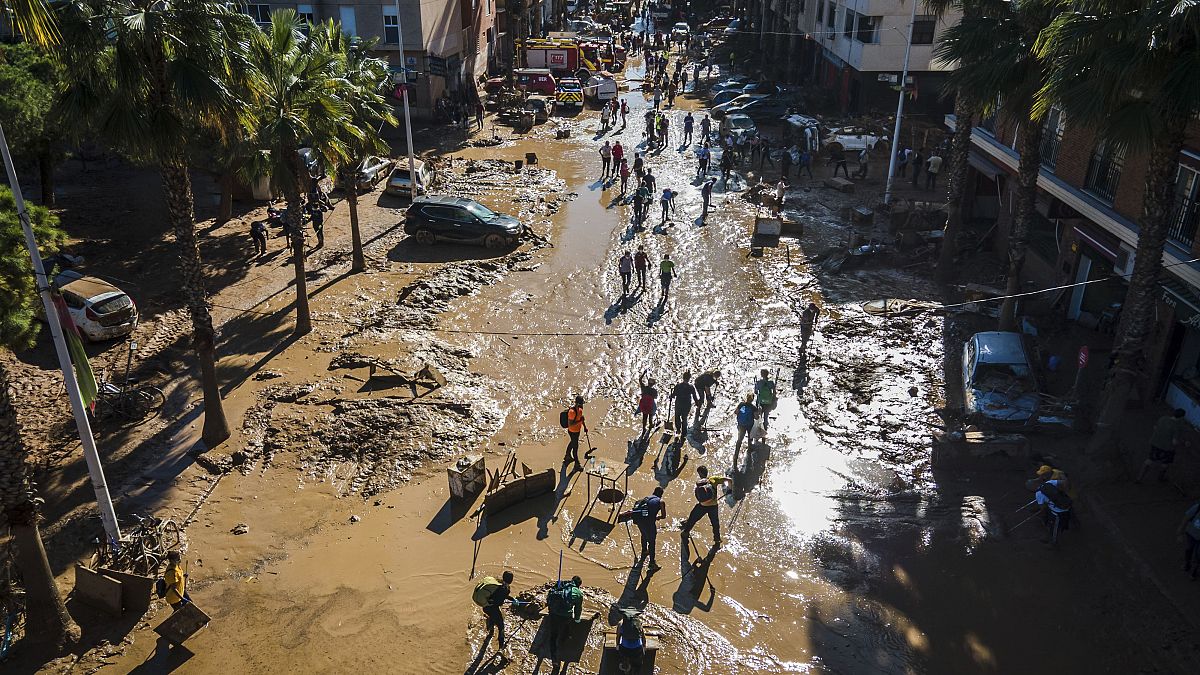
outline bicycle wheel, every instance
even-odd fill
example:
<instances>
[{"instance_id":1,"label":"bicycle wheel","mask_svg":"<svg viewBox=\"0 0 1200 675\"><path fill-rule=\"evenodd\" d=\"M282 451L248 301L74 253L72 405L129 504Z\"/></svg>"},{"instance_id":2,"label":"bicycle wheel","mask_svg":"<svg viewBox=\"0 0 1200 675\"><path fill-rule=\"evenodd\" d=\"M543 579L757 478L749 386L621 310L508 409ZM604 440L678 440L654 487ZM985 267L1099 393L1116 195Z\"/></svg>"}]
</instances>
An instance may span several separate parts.
<instances>
[{"instance_id":1,"label":"bicycle wheel","mask_svg":"<svg viewBox=\"0 0 1200 675\"><path fill-rule=\"evenodd\" d=\"M182 544L182 528L173 520L167 519L162 522L160 529L160 540L164 554L172 550L179 550Z\"/></svg>"},{"instance_id":2,"label":"bicycle wheel","mask_svg":"<svg viewBox=\"0 0 1200 675\"><path fill-rule=\"evenodd\" d=\"M156 576L160 562L158 557L146 551L141 551L133 556L130 561L129 569L135 573L145 576Z\"/></svg>"},{"instance_id":3,"label":"bicycle wheel","mask_svg":"<svg viewBox=\"0 0 1200 675\"><path fill-rule=\"evenodd\" d=\"M157 416L165 404L165 396L162 391L155 387L149 386L143 386L128 392L121 398L121 412L128 420L136 424L142 423Z\"/></svg>"}]
</instances>

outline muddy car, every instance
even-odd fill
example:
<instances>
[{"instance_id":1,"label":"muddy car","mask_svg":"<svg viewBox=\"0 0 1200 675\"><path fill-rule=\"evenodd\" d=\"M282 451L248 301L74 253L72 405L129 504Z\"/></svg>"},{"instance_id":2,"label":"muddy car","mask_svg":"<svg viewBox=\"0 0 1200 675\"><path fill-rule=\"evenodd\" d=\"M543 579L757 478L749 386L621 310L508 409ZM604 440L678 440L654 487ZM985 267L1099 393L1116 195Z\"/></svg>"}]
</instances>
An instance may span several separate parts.
<instances>
[{"instance_id":1,"label":"muddy car","mask_svg":"<svg viewBox=\"0 0 1200 675\"><path fill-rule=\"evenodd\" d=\"M54 276L53 285L62 296L72 320L83 335L90 341L94 342L113 339L127 335L135 329L138 321L138 313L135 303L125 292L108 282L98 278L84 275L74 270L64 270Z\"/></svg>"},{"instance_id":2,"label":"muddy car","mask_svg":"<svg viewBox=\"0 0 1200 675\"><path fill-rule=\"evenodd\" d=\"M962 359L962 377L964 392L964 412L968 418L997 426L1022 426L1036 420L1040 400L1036 380L1021 333L993 331L974 334L964 345Z\"/></svg>"},{"instance_id":3,"label":"muddy car","mask_svg":"<svg viewBox=\"0 0 1200 675\"><path fill-rule=\"evenodd\" d=\"M490 249L497 249L517 244L525 229L520 220L510 215L494 212L475 201L459 197L438 196L434 197L420 197L407 209L404 231L422 245L431 245L440 241L447 242L481 244Z\"/></svg>"}]
</instances>

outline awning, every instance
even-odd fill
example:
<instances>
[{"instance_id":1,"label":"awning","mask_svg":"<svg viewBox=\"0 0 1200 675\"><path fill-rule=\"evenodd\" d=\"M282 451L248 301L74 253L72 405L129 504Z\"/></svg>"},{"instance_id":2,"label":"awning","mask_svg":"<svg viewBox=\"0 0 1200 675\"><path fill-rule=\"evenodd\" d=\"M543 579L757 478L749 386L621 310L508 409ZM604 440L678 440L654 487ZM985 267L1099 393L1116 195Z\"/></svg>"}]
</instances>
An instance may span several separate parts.
<instances>
[{"instance_id":1,"label":"awning","mask_svg":"<svg viewBox=\"0 0 1200 675\"><path fill-rule=\"evenodd\" d=\"M970 166L983 175L992 180L1005 173L1003 169L994 163L982 153L972 148L968 154L968 161Z\"/></svg>"},{"instance_id":2,"label":"awning","mask_svg":"<svg viewBox=\"0 0 1200 675\"><path fill-rule=\"evenodd\" d=\"M1121 250L1120 241L1110 234L1102 231L1097 228L1082 224L1078 224L1073 227L1075 234L1092 248L1115 265L1121 257Z\"/></svg>"},{"instance_id":3,"label":"awning","mask_svg":"<svg viewBox=\"0 0 1200 675\"><path fill-rule=\"evenodd\" d=\"M1188 284L1174 278L1168 277L1159 282L1163 292L1162 299L1165 304L1172 307L1177 321L1189 327L1200 329L1200 298Z\"/></svg>"}]
</instances>

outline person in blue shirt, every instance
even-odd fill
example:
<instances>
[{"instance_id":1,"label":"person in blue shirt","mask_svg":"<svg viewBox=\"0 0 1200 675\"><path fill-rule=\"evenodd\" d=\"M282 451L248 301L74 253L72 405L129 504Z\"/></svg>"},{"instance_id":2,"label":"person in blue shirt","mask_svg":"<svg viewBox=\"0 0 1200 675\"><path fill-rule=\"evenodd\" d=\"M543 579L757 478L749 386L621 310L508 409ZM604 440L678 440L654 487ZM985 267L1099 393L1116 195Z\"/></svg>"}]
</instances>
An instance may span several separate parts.
<instances>
[{"instance_id":1,"label":"person in blue shirt","mask_svg":"<svg viewBox=\"0 0 1200 675\"><path fill-rule=\"evenodd\" d=\"M663 499L663 488L660 486L655 488L651 495L640 500L635 504L633 511L634 515L633 519L639 530L641 537L641 560L649 559L648 573L652 574L661 568L656 562L656 551L657 521L665 519L667 515L666 503Z\"/></svg>"}]
</instances>

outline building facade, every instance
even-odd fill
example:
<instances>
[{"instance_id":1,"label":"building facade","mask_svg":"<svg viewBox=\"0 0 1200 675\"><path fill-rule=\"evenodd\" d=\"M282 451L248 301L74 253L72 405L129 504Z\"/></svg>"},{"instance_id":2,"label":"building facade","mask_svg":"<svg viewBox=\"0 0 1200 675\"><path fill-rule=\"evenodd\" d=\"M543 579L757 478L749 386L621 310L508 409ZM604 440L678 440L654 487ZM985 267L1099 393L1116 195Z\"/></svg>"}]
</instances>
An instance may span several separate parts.
<instances>
[{"instance_id":1,"label":"building facade","mask_svg":"<svg viewBox=\"0 0 1200 675\"><path fill-rule=\"evenodd\" d=\"M912 4L899 0L750 0L743 16L759 36L759 43L773 58L775 78L789 82L815 84L831 91L843 112L861 114L875 110L884 111L894 108L911 27L912 47L909 56L909 86L915 91L910 110L916 113L943 113L953 104L940 98L941 89L952 66L934 59L933 52L941 32L958 21L961 15L951 11L939 18L922 5L918 5L916 19L912 22Z\"/></svg>"},{"instance_id":2,"label":"building facade","mask_svg":"<svg viewBox=\"0 0 1200 675\"><path fill-rule=\"evenodd\" d=\"M1057 294L1047 294L1027 303L1026 310L1059 313L1087 328L1111 334L1123 303L1138 241L1137 219L1141 213L1149 153L1139 148L1121 149L1106 141L1089 128L1074 125L1056 108L1043 122L1042 163L1038 179L1037 214L1032 229L1023 280L1030 289L1081 283ZM1194 262L1200 255L1200 123L1194 119L1188 128L1186 148L1175 158L1176 173L1168 240L1164 252L1157 320L1144 370L1148 375L1138 396L1143 400L1161 399L1186 411L1192 424L1200 424L1200 263ZM995 221L998 253L1013 223L1017 182L1019 128L1001 117L983 122L973 130L968 189L968 216L986 225Z\"/></svg>"}]
</instances>

